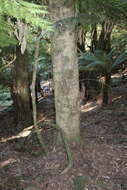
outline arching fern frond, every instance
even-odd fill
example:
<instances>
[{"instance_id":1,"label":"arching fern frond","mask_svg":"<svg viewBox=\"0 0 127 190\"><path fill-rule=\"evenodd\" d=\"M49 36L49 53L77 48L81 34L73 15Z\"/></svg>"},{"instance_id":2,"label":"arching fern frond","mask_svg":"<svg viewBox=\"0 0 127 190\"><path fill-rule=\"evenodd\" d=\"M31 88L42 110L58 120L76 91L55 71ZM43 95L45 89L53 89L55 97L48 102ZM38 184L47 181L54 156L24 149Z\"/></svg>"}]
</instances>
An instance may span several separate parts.
<instances>
[{"instance_id":1,"label":"arching fern frond","mask_svg":"<svg viewBox=\"0 0 127 190\"><path fill-rule=\"evenodd\" d=\"M44 29L48 29L47 28L50 24L50 23L47 18L46 20L46 16L48 13L48 11L47 11L45 6L41 6L36 4L27 2L22 0L0 0L0 14L2 15L6 15L20 20L24 20L25 22L34 26L36 26L40 27Z\"/></svg>"},{"instance_id":2,"label":"arching fern frond","mask_svg":"<svg viewBox=\"0 0 127 190\"><path fill-rule=\"evenodd\" d=\"M0 47L5 47L11 45L15 45L17 42L16 38L12 35L10 34L14 31L12 31L12 27L10 26L8 22L7 23L3 16L0 16L0 37L1 35L0 40Z\"/></svg>"}]
</instances>

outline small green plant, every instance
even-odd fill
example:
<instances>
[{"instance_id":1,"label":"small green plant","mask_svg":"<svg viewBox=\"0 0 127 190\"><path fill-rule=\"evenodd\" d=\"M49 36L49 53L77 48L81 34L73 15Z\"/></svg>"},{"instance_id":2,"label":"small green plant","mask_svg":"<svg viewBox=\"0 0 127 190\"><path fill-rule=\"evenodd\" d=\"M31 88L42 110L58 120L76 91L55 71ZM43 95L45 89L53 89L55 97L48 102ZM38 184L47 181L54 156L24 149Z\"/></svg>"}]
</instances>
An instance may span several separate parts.
<instances>
[{"instance_id":1,"label":"small green plant","mask_svg":"<svg viewBox=\"0 0 127 190\"><path fill-rule=\"evenodd\" d=\"M89 176L77 176L74 181L75 189L76 190L82 190L86 187L85 186L90 184L91 180Z\"/></svg>"},{"instance_id":2,"label":"small green plant","mask_svg":"<svg viewBox=\"0 0 127 190\"><path fill-rule=\"evenodd\" d=\"M7 106L12 104L11 96L9 91L4 89L0 89L0 105L3 106L7 105Z\"/></svg>"}]
</instances>

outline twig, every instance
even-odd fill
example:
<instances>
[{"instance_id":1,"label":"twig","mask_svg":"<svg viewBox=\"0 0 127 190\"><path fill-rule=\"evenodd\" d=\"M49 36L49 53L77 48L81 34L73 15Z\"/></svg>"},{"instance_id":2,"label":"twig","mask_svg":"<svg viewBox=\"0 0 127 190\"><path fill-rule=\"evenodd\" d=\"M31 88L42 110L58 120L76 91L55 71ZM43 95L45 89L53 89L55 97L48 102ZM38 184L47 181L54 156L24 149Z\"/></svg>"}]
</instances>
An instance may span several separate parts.
<instances>
[{"instance_id":1,"label":"twig","mask_svg":"<svg viewBox=\"0 0 127 190\"><path fill-rule=\"evenodd\" d=\"M15 61L16 57L16 55L13 60L12 60L6 65L4 65L1 69L0 67L0 72L4 70L4 69L8 67Z\"/></svg>"},{"instance_id":2,"label":"twig","mask_svg":"<svg viewBox=\"0 0 127 190\"><path fill-rule=\"evenodd\" d=\"M35 53L35 60L33 70L32 85L32 98L33 114L33 118L35 131L37 135L37 137L41 146L42 147L44 152L46 153L46 147L42 139L42 137L40 133L37 121L37 113L36 98L35 88L36 82L36 78L37 68L38 62L39 58L38 60L39 54L40 41L40 37L39 35L36 42Z\"/></svg>"}]
</instances>

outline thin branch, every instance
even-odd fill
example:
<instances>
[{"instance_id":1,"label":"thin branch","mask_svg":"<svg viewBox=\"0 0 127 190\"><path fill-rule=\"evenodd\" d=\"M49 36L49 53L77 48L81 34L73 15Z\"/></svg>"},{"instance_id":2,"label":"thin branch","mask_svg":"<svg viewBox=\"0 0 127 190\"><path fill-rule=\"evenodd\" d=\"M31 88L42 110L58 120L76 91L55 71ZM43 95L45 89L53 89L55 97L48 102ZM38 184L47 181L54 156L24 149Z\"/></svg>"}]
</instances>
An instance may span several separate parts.
<instances>
[{"instance_id":1,"label":"thin branch","mask_svg":"<svg viewBox=\"0 0 127 190\"><path fill-rule=\"evenodd\" d=\"M39 130L37 120L37 113L36 98L35 88L36 82L37 66L38 66L39 58L38 60L39 54L40 41L40 37L39 35L36 41L35 54L34 58L35 60L33 70L32 85L32 100L33 112L33 116L34 126L37 136L38 139L40 144L41 144L42 147L44 152L46 153L46 148L44 143L42 139L42 137Z\"/></svg>"},{"instance_id":2,"label":"thin branch","mask_svg":"<svg viewBox=\"0 0 127 190\"><path fill-rule=\"evenodd\" d=\"M14 56L13 60L12 60L6 65L4 65L1 69L0 67L0 72L7 68L8 67L16 60L16 56Z\"/></svg>"}]
</instances>

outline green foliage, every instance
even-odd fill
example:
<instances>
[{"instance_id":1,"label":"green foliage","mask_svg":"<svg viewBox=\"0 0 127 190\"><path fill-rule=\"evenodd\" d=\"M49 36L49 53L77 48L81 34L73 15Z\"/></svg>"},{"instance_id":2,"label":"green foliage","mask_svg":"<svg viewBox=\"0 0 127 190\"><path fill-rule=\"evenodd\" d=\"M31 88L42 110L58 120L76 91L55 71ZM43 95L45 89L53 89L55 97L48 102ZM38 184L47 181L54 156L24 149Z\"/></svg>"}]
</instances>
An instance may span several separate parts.
<instances>
[{"instance_id":1,"label":"green foliage","mask_svg":"<svg viewBox=\"0 0 127 190\"><path fill-rule=\"evenodd\" d=\"M115 68L121 65L127 61L127 52L124 52L122 53L115 59L113 65L112 63L112 68Z\"/></svg>"},{"instance_id":2,"label":"green foliage","mask_svg":"<svg viewBox=\"0 0 127 190\"><path fill-rule=\"evenodd\" d=\"M14 47L20 41L16 40L15 34L15 30L18 34L19 32L16 24L18 20L23 21L21 22L26 23L33 27L30 27L28 28L31 29L32 28L33 31L36 32L35 29L37 30L38 26L39 27L45 31L52 29L50 27L51 24L48 19L48 13L45 6L41 6L36 4L21 0L0 0L0 37L1 35L0 41L0 45L2 53L0 54L1 58L0 63L0 68L6 65L8 61L5 60L10 60L10 56L14 50L9 51L11 45L12 46ZM11 76L10 69L6 68L8 69L4 69L4 71L0 73L0 80L5 86L8 85L8 81L10 81ZM6 55L3 55L4 52L7 46L8 49L7 50ZM33 39L33 35L31 32L32 37ZM29 29L29 33L30 33L30 30ZM4 64L3 62L4 60Z\"/></svg>"},{"instance_id":3,"label":"green foliage","mask_svg":"<svg viewBox=\"0 0 127 190\"><path fill-rule=\"evenodd\" d=\"M110 190L112 189L107 186L109 185L104 182L99 180L96 182L99 187L106 190Z\"/></svg>"},{"instance_id":4,"label":"green foliage","mask_svg":"<svg viewBox=\"0 0 127 190\"><path fill-rule=\"evenodd\" d=\"M123 29L119 28L115 29L113 33L112 45L112 49L119 54L121 51L127 51L127 34L126 29L125 31L126 27L124 25L123 28L125 27L125 29Z\"/></svg>"},{"instance_id":5,"label":"green foliage","mask_svg":"<svg viewBox=\"0 0 127 190\"><path fill-rule=\"evenodd\" d=\"M40 58L40 63L38 68L38 72L41 78L41 79L46 80L48 80L52 75L52 70L51 57L49 56L45 56Z\"/></svg>"},{"instance_id":6,"label":"green foliage","mask_svg":"<svg viewBox=\"0 0 127 190\"><path fill-rule=\"evenodd\" d=\"M94 24L100 22L100 19L96 16L98 15L87 13L79 13L75 19L77 21L75 22L84 26L85 24L85 29L88 28L88 24Z\"/></svg>"},{"instance_id":7,"label":"green foliage","mask_svg":"<svg viewBox=\"0 0 127 190\"><path fill-rule=\"evenodd\" d=\"M9 24L2 15L1 17L0 15L0 37L1 35L0 40L0 47L5 47L10 45L14 45L18 42L17 41L14 37L13 35L10 35L12 32L13 31L11 26Z\"/></svg>"},{"instance_id":8,"label":"green foliage","mask_svg":"<svg viewBox=\"0 0 127 190\"><path fill-rule=\"evenodd\" d=\"M125 63L126 60L127 62L127 52L124 52L120 54L120 55L116 57L117 56L114 56L113 52L111 52L108 54L107 54L104 52L100 50L98 50L93 53L89 52L82 54L79 60L79 66L81 70L98 70L103 74L107 73L111 73L113 70L118 68L119 69L121 65Z\"/></svg>"},{"instance_id":9,"label":"green foliage","mask_svg":"<svg viewBox=\"0 0 127 190\"><path fill-rule=\"evenodd\" d=\"M48 9L44 6L41 6L36 4L21 0L0 0L0 37L1 35L0 42L0 47L5 47L11 45L16 45L17 43L17 41L13 32L16 30L16 24L17 20L21 20L21 21L31 25L31 26L35 27L39 27L43 29L44 30L51 30L51 24L48 19L48 11L45 9Z\"/></svg>"},{"instance_id":10,"label":"green foliage","mask_svg":"<svg viewBox=\"0 0 127 190\"><path fill-rule=\"evenodd\" d=\"M120 21L121 17L125 22L126 19L127 13L127 1L121 0L90 0L83 1L85 0L79 0L78 3L80 11L81 12L83 12L96 15L100 20L101 21L103 21L108 18L109 19L116 21Z\"/></svg>"},{"instance_id":11,"label":"green foliage","mask_svg":"<svg viewBox=\"0 0 127 190\"><path fill-rule=\"evenodd\" d=\"M0 105L3 106L11 105L12 102L10 93L8 88L2 88L4 87L0 85Z\"/></svg>"},{"instance_id":12,"label":"green foliage","mask_svg":"<svg viewBox=\"0 0 127 190\"><path fill-rule=\"evenodd\" d=\"M28 1L18 0L0 0L0 14L2 15L6 15L20 20L24 20L25 22L34 26L40 27L44 29L47 29L48 25L50 24L48 20L47 21L45 17L48 13L45 6L42 7L42 6L32 3L26 2Z\"/></svg>"},{"instance_id":13,"label":"green foliage","mask_svg":"<svg viewBox=\"0 0 127 190\"><path fill-rule=\"evenodd\" d=\"M75 187L75 190L83 190L86 186L90 184L91 180L89 176L77 176L75 179L74 183Z\"/></svg>"},{"instance_id":14,"label":"green foliage","mask_svg":"<svg viewBox=\"0 0 127 190\"><path fill-rule=\"evenodd\" d=\"M52 71L51 54L51 44L49 38L49 37L46 33L46 35L42 37L42 39L40 43L40 53L38 66L37 73L41 79L42 80L48 80L50 75L51 77L52 75ZM34 61L33 56L35 51L35 47L36 35L35 35L31 33L29 36L28 41L28 45L27 47L29 55L29 59L31 64L29 64L29 70L32 74L32 67L34 63Z\"/></svg>"},{"instance_id":15,"label":"green foliage","mask_svg":"<svg viewBox=\"0 0 127 190\"><path fill-rule=\"evenodd\" d=\"M0 42L0 47L5 47L11 45L16 45L17 41L16 40L13 36L9 36L7 33L1 32L0 33L0 37L1 35Z\"/></svg>"},{"instance_id":16,"label":"green foliage","mask_svg":"<svg viewBox=\"0 0 127 190\"><path fill-rule=\"evenodd\" d=\"M12 52L13 52L14 47L12 46L8 46L10 47L2 47L0 54L0 82L2 85L2 86L6 88L8 85L9 87L12 81L12 79L11 66L13 65L13 61L15 58Z\"/></svg>"}]
</instances>

